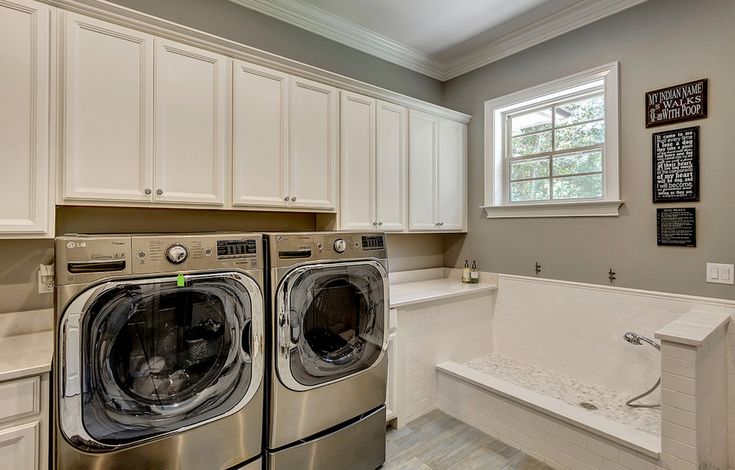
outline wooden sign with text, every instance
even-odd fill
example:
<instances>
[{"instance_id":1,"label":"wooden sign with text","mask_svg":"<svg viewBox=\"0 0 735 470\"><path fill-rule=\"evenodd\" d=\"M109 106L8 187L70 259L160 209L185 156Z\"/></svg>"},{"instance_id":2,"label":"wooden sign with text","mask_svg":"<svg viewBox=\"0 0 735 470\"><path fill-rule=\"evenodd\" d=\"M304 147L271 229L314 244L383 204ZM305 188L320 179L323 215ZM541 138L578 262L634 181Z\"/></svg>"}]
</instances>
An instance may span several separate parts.
<instances>
[{"instance_id":1,"label":"wooden sign with text","mask_svg":"<svg viewBox=\"0 0 735 470\"><path fill-rule=\"evenodd\" d=\"M661 89L646 93L646 128L705 118L707 117L707 78Z\"/></svg>"}]
</instances>

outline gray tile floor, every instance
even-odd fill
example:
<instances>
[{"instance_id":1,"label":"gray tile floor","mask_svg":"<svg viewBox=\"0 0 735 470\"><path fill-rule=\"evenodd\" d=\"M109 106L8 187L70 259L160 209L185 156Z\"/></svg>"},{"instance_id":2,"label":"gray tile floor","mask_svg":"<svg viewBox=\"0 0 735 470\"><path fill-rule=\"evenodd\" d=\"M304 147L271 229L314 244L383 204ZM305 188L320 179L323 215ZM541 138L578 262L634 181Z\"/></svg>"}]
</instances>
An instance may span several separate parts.
<instances>
[{"instance_id":1,"label":"gray tile floor","mask_svg":"<svg viewBox=\"0 0 735 470\"><path fill-rule=\"evenodd\" d=\"M439 411L434 411L412 422L398 430L389 427L387 438L387 460L381 470L551 470L549 466Z\"/></svg>"}]
</instances>

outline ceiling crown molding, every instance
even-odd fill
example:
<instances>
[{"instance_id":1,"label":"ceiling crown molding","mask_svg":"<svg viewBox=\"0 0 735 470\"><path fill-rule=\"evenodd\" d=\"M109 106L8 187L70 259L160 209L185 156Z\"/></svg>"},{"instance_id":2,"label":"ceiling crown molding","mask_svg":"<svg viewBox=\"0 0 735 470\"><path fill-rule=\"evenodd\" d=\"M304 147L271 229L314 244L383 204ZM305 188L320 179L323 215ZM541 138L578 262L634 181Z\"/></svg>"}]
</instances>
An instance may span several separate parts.
<instances>
[{"instance_id":1,"label":"ceiling crown molding","mask_svg":"<svg viewBox=\"0 0 735 470\"><path fill-rule=\"evenodd\" d=\"M448 80L489 64L594 22L644 2L648 0L583 0L577 4L568 7L494 41L447 64L444 70L444 79Z\"/></svg>"},{"instance_id":2,"label":"ceiling crown molding","mask_svg":"<svg viewBox=\"0 0 735 470\"><path fill-rule=\"evenodd\" d=\"M230 0L230 1L374 56L442 81L448 80L486 65L641 3L648 0L584 0L506 35L448 63L441 62L431 55L397 42L355 23L300 0Z\"/></svg>"},{"instance_id":3,"label":"ceiling crown molding","mask_svg":"<svg viewBox=\"0 0 735 470\"><path fill-rule=\"evenodd\" d=\"M229 0L232 2L298 27L382 59L440 80L444 78L444 66L429 55L418 50L392 40L364 27L314 6L298 0Z\"/></svg>"}]
</instances>

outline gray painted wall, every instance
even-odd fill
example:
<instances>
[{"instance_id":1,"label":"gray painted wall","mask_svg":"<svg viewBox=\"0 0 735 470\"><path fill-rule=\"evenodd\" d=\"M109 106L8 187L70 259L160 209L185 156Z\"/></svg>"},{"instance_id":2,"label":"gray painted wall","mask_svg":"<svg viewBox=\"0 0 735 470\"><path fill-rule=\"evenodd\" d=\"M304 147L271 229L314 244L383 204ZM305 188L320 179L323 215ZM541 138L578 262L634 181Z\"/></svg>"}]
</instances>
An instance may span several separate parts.
<instances>
[{"instance_id":1,"label":"gray painted wall","mask_svg":"<svg viewBox=\"0 0 735 470\"><path fill-rule=\"evenodd\" d=\"M158 17L298 61L427 101L440 104L442 96L442 83L429 77L372 56L225 0L109 0L114 3Z\"/></svg>"},{"instance_id":2,"label":"gray painted wall","mask_svg":"<svg viewBox=\"0 0 735 470\"><path fill-rule=\"evenodd\" d=\"M735 299L735 287L704 283L706 262L735 263L735 134L732 117L735 113L735 3L731 0L651 0L638 6L452 80L446 84L444 106L474 115L469 130L469 234L465 237L447 237L445 265L458 267L465 258L476 258L482 270L533 276L534 262L542 264L544 277L609 285L607 273L610 268L617 272L617 286ZM613 61L619 61L621 69L621 192L625 203L618 218L515 219L485 220L478 208L483 200L483 101ZM655 208L676 206L671 204L651 204L651 133L644 126L644 92L705 77L710 79L709 118L655 130L695 125L701 126L701 202L687 205L697 207L698 244L696 248L656 247Z\"/></svg>"}]
</instances>

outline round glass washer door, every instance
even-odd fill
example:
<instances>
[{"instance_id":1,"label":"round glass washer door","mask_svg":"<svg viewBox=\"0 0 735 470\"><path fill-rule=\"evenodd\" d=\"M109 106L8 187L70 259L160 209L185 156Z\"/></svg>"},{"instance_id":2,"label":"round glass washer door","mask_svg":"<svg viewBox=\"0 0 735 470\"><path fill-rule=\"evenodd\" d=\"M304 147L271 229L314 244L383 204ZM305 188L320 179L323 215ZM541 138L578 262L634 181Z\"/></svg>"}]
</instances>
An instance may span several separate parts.
<instances>
[{"instance_id":1,"label":"round glass washer door","mask_svg":"<svg viewBox=\"0 0 735 470\"><path fill-rule=\"evenodd\" d=\"M248 391L259 386L263 368L255 363L262 330L261 301L252 299L261 292L252 279L238 272L187 276L182 286L175 277L109 283L86 302L83 311L75 319L72 307L63 324L67 332L77 325L81 381L79 401L74 400L73 387L64 389L61 424L71 442L85 441L93 447L120 446L199 424L227 414L245 401ZM82 423L74 423L74 412L65 417L63 412L78 406ZM76 346L67 338L67 352ZM67 363L75 359L74 355L66 353Z\"/></svg>"},{"instance_id":2,"label":"round glass washer door","mask_svg":"<svg viewBox=\"0 0 735 470\"><path fill-rule=\"evenodd\" d=\"M386 342L388 309L387 296L387 273L380 263L373 261L326 264L299 267L287 274L281 282L277 294L277 310L279 314L278 343L280 347L278 358L278 370L281 381L291 388L299 390L325 384L373 367L382 357Z\"/></svg>"}]
</instances>

